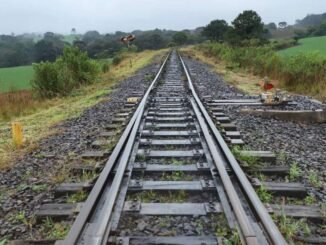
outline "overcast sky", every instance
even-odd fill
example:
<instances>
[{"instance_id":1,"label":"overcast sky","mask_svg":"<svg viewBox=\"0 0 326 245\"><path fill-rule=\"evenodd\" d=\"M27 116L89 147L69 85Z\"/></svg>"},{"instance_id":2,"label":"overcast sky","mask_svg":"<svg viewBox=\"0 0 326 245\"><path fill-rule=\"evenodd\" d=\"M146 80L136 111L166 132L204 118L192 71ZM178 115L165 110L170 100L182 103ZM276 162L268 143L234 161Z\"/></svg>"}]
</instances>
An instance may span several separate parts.
<instances>
[{"instance_id":1,"label":"overcast sky","mask_svg":"<svg viewBox=\"0 0 326 245\"><path fill-rule=\"evenodd\" d=\"M72 27L76 28L78 33L82 33L88 30L97 30L102 33L113 32L118 30L129 31L137 29L146 30L155 28L181 30L184 29L192 29L196 27L205 25L214 19L224 19L230 22L243 10L253 9L259 13L265 23L272 22L286 21L293 24L296 19L305 17L306 14L326 12L326 0L0 0L0 34L9 34L12 32L19 34L25 32L42 32L50 31L62 33L69 33Z\"/></svg>"}]
</instances>

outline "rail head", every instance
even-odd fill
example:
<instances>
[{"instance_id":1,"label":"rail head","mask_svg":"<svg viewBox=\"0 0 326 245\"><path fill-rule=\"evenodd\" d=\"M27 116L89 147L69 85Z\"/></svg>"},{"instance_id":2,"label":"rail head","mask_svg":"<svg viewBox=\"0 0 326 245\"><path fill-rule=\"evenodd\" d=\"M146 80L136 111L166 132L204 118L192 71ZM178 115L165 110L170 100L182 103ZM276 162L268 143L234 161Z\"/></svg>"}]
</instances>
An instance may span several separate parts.
<instances>
[{"instance_id":1,"label":"rail head","mask_svg":"<svg viewBox=\"0 0 326 245\"><path fill-rule=\"evenodd\" d=\"M181 62L187 78L189 88L201 113L209 128L211 133L224 155L231 167L233 171L240 183L257 216L262 223L269 237L274 244L283 245L287 244L287 243L277 227L263 204L257 195L251 184L237 161L220 133L217 129L214 123L197 94L193 85L191 77L185 64L180 54L179 53L179 58ZM245 229L245 227L242 228Z\"/></svg>"}]
</instances>

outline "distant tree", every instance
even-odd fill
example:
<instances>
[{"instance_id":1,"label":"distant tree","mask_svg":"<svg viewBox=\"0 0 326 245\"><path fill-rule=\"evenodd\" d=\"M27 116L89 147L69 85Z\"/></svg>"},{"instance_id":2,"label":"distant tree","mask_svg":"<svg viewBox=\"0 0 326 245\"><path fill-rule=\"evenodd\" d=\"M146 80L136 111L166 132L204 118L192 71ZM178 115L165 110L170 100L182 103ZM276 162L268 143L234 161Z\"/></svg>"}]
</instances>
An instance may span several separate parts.
<instances>
[{"instance_id":1,"label":"distant tree","mask_svg":"<svg viewBox=\"0 0 326 245\"><path fill-rule=\"evenodd\" d=\"M46 32L45 34L44 32L44 37L42 38L47 39L51 39L55 38L55 34L52 32Z\"/></svg>"},{"instance_id":2,"label":"distant tree","mask_svg":"<svg viewBox=\"0 0 326 245\"><path fill-rule=\"evenodd\" d=\"M83 36L82 40L87 43L88 42L90 42L101 37L100 33L97 31L90 31L86 32Z\"/></svg>"},{"instance_id":3,"label":"distant tree","mask_svg":"<svg viewBox=\"0 0 326 245\"><path fill-rule=\"evenodd\" d=\"M320 25L316 27L316 29L312 34L312 36L322 36L326 35L326 20L322 21Z\"/></svg>"},{"instance_id":4,"label":"distant tree","mask_svg":"<svg viewBox=\"0 0 326 245\"><path fill-rule=\"evenodd\" d=\"M326 13L322 13L324 14L312 14L308 15L304 18L301 20L296 20L296 26L302 27L315 26L320 25L325 19L326 21Z\"/></svg>"},{"instance_id":5,"label":"distant tree","mask_svg":"<svg viewBox=\"0 0 326 245\"><path fill-rule=\"evenodd\" d=\"M44 34L44 38L35 44L34 50L35 54L35 60L36 62L47 61L54 61L58 56L62 54L64 47L66 43L62 41L60 36L56 36L53 32L48 32Z\"/></svg>"},{"instance_id":6,"label":"distant tree","mask_svg":"<svg viewBox=\"0 0 326 245\"><path fill-rule=\"evenodd\" d=\"M287 22L283 21L278 23L278 27L281 29L283 29L287 27Z\"/></svg>"},{"instance_id":7,"label":"distant tree","mask_svg":"<svg viewBox=\"0 0 326 245\"><path fill-rule=\"evenodd\" d=\"M76 28L72 28L71 30L71 34L74 35L76 34Z\"/></svg>"},{"instance_id":8,"label":"distant tree","mask_svg":"<svg viewBox=\"0 0 326 245\"><path fill-rule=\"evenodd\" d=\"M202 34L208 38L210 40L216 41L220 41L224 40L225 35L229 28L227 22L224 20L215 20L213 21L212 21L203 29Z\"/></svg>"},{"instance_id":9,"label":"distant tree","mask_svg":"<svg viewBox=\"0 0 326 245\"><path fill-rule=\"evenodd\" d=\"M0 35L0 67L8 67L31 64L29 63L33 62L33 54L34 44L33 40L22 35L18 36L6 35Z\"/></svg>"},{"instance_id":10,"label":"distant tree","mask_svg":"<svg viewBox=\"0 0 326 245\"><path fill-rule=\"evenodd\" d=\"M149 31L138 36L135 41L135 46L136 44L139 49L139 50L152 49L158 49L166 47L167 44L159 32L155 31Z\"/></svg>"},{"instance_id":11,"label":"distant tree","mask_svg":"<svg viewBox=\"0 0 326 245\"><path fill-rule=\"evenodd\" d=\"M174 34L172 38L174 40L172 41L179 45L182 45L186 43L188 39L188 37L186 33L182 32L178 32Z\"/></svg>"},{"instance_id":12,"label":"distant tree","mask_svg":"<svg viewBox=\"0 0 326 245\"><path fill-rule=\"evenodd\" d=\"M264 25L261 18L256 12L251 10L247 10L240 14L238 16L232 23L233 24L235 33L242 39L260 39L263 37L264 33Z\"/></svg>"},{"instance_id":13,"label":"distant tree","mask_svg":"<svg viewBox=\"0 0 326 245\"><path fill-rule=\"evenodd\" d=\"M85 51L87 47L87 45L84 41L78 40L74 40L73 42L73 46L76 47L78 47L81 51Z\"/></svg>"},{"instance_id":14,"label":"distant tree","mask_svg":"<svg viewBox=\"0 0 326 245\"><path fill-rule=\"evenodd\" d=\"M269 30L276 30L277 29L277 25L274 23L272 22L270 23L266 25L265 24L265 28L267 28Z\"/></svg>"},{"instance_id":15,"label":"distant tree","mask_svg":"<svg viewBox=\"0 0 326 245\"><path fill-rule=\"evenodd\" d=\"M225 39L227 43L233 46L236 46L240 44L242 39L241 38L236 32L234 28L232 27L230 27L228 31L227 31L225 35Z\"/></svg>"}]
</instances>

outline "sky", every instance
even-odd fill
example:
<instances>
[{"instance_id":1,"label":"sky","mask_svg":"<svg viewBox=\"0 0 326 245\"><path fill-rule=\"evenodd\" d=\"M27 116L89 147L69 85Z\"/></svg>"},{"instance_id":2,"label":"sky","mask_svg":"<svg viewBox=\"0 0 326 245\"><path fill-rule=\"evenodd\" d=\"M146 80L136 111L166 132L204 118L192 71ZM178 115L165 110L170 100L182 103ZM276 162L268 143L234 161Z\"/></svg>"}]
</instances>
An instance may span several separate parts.
<instances>
[{"instance_id":1,"label":"sky","mask_svg":"<svg viewBox=\"0 0 326 245\"><path fill-rule=\"evenodd\" d=\"M251 9L257 11L265 23L285 21L291 24L297 19L301 19L308 14L326 12L326 0L0 0L0 34L8 34L12 33L19 34L27 32L32 32L43 33L47 31L66 34L70 32L71 28L75 28L79 34L89 30L97 30L102 33L111 33L119 30L127 32L134 30L148 30L157 28L174 30L193 29L200 26L204 26L214 19L224 19L230 23L241 11Z\"/></svg>"}]
</instances>

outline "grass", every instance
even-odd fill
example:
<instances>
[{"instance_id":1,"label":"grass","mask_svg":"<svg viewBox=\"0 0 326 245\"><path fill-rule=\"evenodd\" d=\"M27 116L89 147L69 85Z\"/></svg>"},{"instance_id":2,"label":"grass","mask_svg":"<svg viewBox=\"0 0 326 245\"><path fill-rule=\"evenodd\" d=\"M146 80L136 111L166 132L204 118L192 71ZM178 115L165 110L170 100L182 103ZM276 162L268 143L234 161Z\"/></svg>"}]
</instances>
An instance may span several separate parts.
<instances>
[{"instance_id":1,"label":"grass","mask_svg":"<svg viewBox=\"0 0 326 245\"><path fill-rule=\"evenodd\" d=\"M20 67L0 68L0 93L3 92L9 92L23 90L27 90L31 88L30 80L32 79L33 75L33 67L31 66L18 66Z\"/></svg>"},{"instance_id":2,"label":"grass","mask_svg":"<svg viewBox=\"0 0 326 245\"><path fill-rule=\"evenodd\" d=\"M293 218L287 217L283 210L281 215L275 219L277 223L281 233L285 236L286 240L292 244L293 243L293 239L297 234L300 230L305 236L309 236L311 233L311 231L307 222L305 219L295 220Z\"/></svg>"},{"instance_id":3,"label":"grass","mask_svg":"<svg viewBox=\"0 0 326 245\"><path fill-rule=\"evenodd\" d=\"M24 90L21 91L4 93L0 93L0 122L8 120L7 121L11 120L11 119L19 116L28 115L36 111L41 107L45 106L42 101L36 98L33 95L32 91Z\"/></svg>"},{"instance_id":4,"label":"grass","mask_svg":"<svg viewBox=\"0 0 326 245\"><path fill-rule=\"evenodd\" d=\"M231 47L225 44L213 43L204 43L199 45L189 47L182 49L183 53L187 54L193 58L197 59L205 63L212 65L212 70L221 75L228 83L233 85L244 92L248 94L256 95L262 92L259 82L263 81L263 77L268 76L276 89L282 88L294 93L298 93L315 97L320 100L326 100L325 65L326 56L317 52L299 53L293 56L287 56L279 55L271 46L255 47Z\"/></svg>"},{"instance_id":5,"label":"grass","mask_svg":"<svg viewBox=\"0 0 326 245\"><path fill-rule=\"evenodd\" d=\"M289 179L292 181L295 181L299 179L302 175L302 171L298 165L299 164L295 162L291 164L289 175Z\"/></svg>"},{"instance_id":6,"label":"grass","mask_svg":"<svg viewBox=\"0 0 326 245\"><path fill-rule=\"evenodd\" d=\"M206 56L204 53L197 49L193 46L189 46L181 49L181 50L184 55L194 58L194 59L205 63L211 65L211 70L219 74L222 78L230 84L236 87L243 92L248 94L257 95L262 92L259 82L263 80L263 78L249 73L239 69L236 69L227 65L225 62L218 60L212 56L210 57ZM273 84L277 84L277 81L272 81Z\"/></svg>"},{"instance_id":7,"label":"grass","mask_svg":"<svg viewBox=\"0 0 326 245\"><path fill-rule=\"evenodd\" d=\"M294 47L289 48L284 50L279 51L279 52L281 55L290 56L295 55L301 52L303 52L305 53L314 51L319 52L324 55L326 55L326 36L322 36L320 37L315 37L300 39L299 41L299 45Z\"/></svg>"},{"instance_id":8,"label":"grass","mask_svg":"<svg viewBox=\"0 0 326 245\"><path fill-rule=\"evenodd\" d=\"M236 146L231 149L231 150L237 160L241 162L241 164L245 167L247 167L252 170L255 170L259 171L259 169L262 165L259 158L257 157L242 153L242 150L247 150L249 151L251 149L242 149L238 146Z\"/></svg>"},{"instance_id":9,"label":"grass","mask_svg":"<svg viewBox=\"0 0 326 245\"><path fill-rule=\"evenodd\" d=\"M139 53L128 54L133 61L133 67L129 66L129 57L125 58L121 63L102 76L101 82L86 86L74 91L71 96L42 101L39 106L26 115L9 118L0 118L0 169L9 168L15 159L25 153L32 150L37 147L37 143L40 139L59 132L58 130L53 127L62 121L80 116L84 110L97 104L102 101L109 99L107 95L112 91L112 87L121 80L132 75L138 70L153 62L154 58L159 56L162 57L166 50L158 51L146 51ZM10 121L17 121L22 123L24 129L25 147L19 150L14 148L11 137Z\"/></svg>"},{"instance_id":10,"label":"grass","mask_svg":"<svg viewBox=\"0 0 326 245\"><path fill-rule=\"evenodd\" d=\"M76 203L80 202L85 201L88 195L85 191L81 191L72 195L67 198L67 203Z\"/></svg>"},{"instance_id":11,"label":"grass","mask_svg":"<svg viewBox=\"0 0 326 245\"><path fill-rule=\"evenodd\" d=\"M47 218L42 224L40 230L41 233L44 238L49 239L61 240L65 238L68 233L70 229L70 225L68 223L64 222L60 222L56 223L49 218Z\"/></svg>"},{"instance_id":12,"label":"grass","mask_svg":"<svg viewBox=\"0 0 326 245\"><path fill-rule=\"evenodd\" d=\"M308 177L308 181L311 186L312 184L312 186L317 188L321 187L321 182L316 172L312 170L310 171L309 172Z\"/></svg>"}]
</instances>

